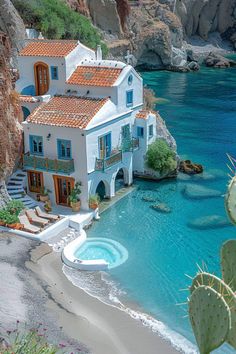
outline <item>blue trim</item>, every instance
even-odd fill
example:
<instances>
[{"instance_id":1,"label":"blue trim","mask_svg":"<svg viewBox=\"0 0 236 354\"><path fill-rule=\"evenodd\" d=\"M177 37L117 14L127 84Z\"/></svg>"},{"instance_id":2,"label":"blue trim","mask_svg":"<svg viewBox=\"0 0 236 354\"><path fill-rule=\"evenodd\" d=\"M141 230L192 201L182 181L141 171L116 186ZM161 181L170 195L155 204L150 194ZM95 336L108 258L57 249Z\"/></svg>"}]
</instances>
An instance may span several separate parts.
<instances>
[{"instance_id":1,"label":"blue trim","mask_svg":"<svg viewBox=\"0 0 236 354\"><path fill-rule=\"evenodd\" d=\"M54 80L58 80L58 67L56 66L52 66L50 67L51 73L51 79Z\"/></svg>"},{"instance_id":2,"label":"blue trim","mask_svg":"<svg viewBox=\"0 0 236 354\"><path fill-rule=\"evenodd\" d=\"M25 122L26 118L30 115L30 112L28 108L24 106L22 106L22 108L24 120Z\"/></svg>"},{"instance_id":3,"label":"blue trim","mask_svg":"<svg viewBox=\"0 0 236 354\"><path fill-rule=\"evenodd\" d=\"M137 137L143 138L144 136L144 127L142 127L138 126L137 129Z\"/></svg>"},{"instance_id":4,"label":"blue trim","mask_svg":"<svg viewBox=\"0 0 236 354\"><path fill-rule=\"evenodd\" d=\"M126 105L127 107L132 106L133 106L133 90L128 90L130 91L126 91Z\"/></svg>"},{"instance_id":5,"label":"blue trim","mask_svg":"<svg viewBox=\"0 0 236 354\"><path fill-rule=\"evenodd\" d=\"M33 155L37 155L42 156L44 155L43 148L43 137L41 136L33 135L29 135L30 153ZM42 150L41 152L39 151L40 149ZM35 141L35 145L34 143Z\"/></svg>"},{"instance_id":6,"label":"blue trim","mask_svg":"<svg viewBox=\"0 0 236 354\"><path fill-rule=\"evenodd\" d=\"M34 85L30 85L25 87L21 90L21 94L23 95L26 95L35 96L36 94L35 86Z\"/></svg>"},{"instance_id":7,"label":"blue trim","mask_svg":"<svg viewBox=\"0 0 236 354\"><path fill-rule=\"evenodd\" d=\"M73 159L72 158L72 154L71 141L69 140L61 139L57 139L57 143L58 159L67 160ZM65 149L63 153L62 147L62 143L63 144L65 145ZM68 154L68 147L69 147L70 154ZM66 146L67 144L68 146Z\"/></svg>"},{"instance_id":8,"label":"blue trim","mask_svg":"<svg viewBox=\"0 0 236 354\"><path fill-rule=\"evenodd\" d=\"M110 157L111 153L111 132L105 134L104 135L98 136L98 144L99 152L99 156L100 160L102 158L100 154L101 151L100 146L100 140L101 138L105 139L104 144L106 147L105 155L104 159Z\"/></svg>"}]
</instances>

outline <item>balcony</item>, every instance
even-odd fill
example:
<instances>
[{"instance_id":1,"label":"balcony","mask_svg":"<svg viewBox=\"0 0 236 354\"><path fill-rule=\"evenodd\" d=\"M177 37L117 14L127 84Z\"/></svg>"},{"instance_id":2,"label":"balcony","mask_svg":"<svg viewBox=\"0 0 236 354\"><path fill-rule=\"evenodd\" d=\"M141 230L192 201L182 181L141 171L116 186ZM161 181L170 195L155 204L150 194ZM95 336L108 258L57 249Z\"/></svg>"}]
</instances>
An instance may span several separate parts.
<instances>
[{"instance_id":1,"label":"balcony","mask_svg":"<svg viewBox=\"0 0 236 354\"><path fill-rule=\"evenodd\" d=\"M125 138L127 139L123 139L122 144L122 152L131 152L139 147L139 138Z\"/></svg>"},{"instance_id":2,"label":"balcony","mask_svg":"<svg viewBox=\"0 0 236 354\"><path fill-rule=\"evenodd\" d=\"M32 155L28 154L23 155L23 168L26 170L32 169L35 170L46 171L56 173L60 173L64 174L69 175L74 172L74 160L65 160L51 159Z\"/></svg>"},{"instance_id":3,"label":"balcony","mask_svg":"<svg viewBox=\"0 0 236 354\"><path fill-rule=\"evenodd\" d=\"M109 168L118 163L122 161L122 151L120 151L115 153L114 153L109 157L102 159L98 159L97 157L95 165L95 170L100 171L104 171Z\"/></svg>"}]
</instances>

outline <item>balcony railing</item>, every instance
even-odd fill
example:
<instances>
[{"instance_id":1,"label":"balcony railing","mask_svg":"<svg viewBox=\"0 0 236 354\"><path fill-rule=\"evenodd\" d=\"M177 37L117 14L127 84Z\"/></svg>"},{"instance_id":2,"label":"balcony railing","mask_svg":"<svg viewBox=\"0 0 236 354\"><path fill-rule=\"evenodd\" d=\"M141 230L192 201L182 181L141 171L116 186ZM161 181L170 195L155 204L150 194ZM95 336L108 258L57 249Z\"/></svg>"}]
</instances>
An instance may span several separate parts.
<instances>
[{"instance_id":1,"label":"balcony railing","mask_svg":"<svg viewBox=\"0 0 236 354\"><path fill-rule=\"evenodd\" d=\"M123 139L122 144L122 151L125 152L130 152L138 148L139 146L139 139L137 138L126 138L128 139Z\"/></svg>"},{"instance_id":2,"label":"balcony railing","mask_svg":"<svg viewBox=\"0 0 236 354\"><path fill-rule=\"evenodd\" d=\"M120 151L118 152L113 154L109 157L102 159L98 159L97 157L95 165L95 170L102 171L104 171L110 167L122 161L122 151Z\"/></svg>"},{"instance_id":3,"label":"balcony railing","mask_svg":"<svg viewBox=\"0 0 236 354\"><path fill-rule=\"evenodd\" d=\"M74 160L65 160L51 159L43 157L40 157L28 154L24 154L26 155L23 155L23 166L25 170L30 169L44 171L59 173L61 173L69 175L74 172Z\"/></svg>"}]
</instances>

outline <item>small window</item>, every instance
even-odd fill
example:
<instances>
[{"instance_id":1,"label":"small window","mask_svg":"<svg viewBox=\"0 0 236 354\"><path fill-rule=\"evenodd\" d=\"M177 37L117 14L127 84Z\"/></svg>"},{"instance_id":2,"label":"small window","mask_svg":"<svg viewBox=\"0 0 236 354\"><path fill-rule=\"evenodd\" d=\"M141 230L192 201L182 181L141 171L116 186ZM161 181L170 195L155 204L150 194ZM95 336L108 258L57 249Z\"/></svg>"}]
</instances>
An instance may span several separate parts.
<instances>
[{"instance_id":1,"label":"small window","mask_svg":"<svg viewBox=\"0 0 236 354\"><path fill-rule=\"evenodd\" d=\"M128 84L131 85L133 81L133 75L129 75L128 80Z\"/></svg>"},{"instance_id":2,"label":"small window","mask_svg":"<svg viewBox=\"0 0 236 354\"><path fill-rule=\"evenodd\" d=\"M51 79L54 80L58 80L58 67L56 66L51 66Z\"/></svg>"},{"instance_id":3,"label":"small window","mask_svg":"<svg viewBox=\"0 0 236 354\"><path fill-rule=\"evenodd\" d=\"M137 127L137 136L143 138L144 134L144 128L142 127Z\"/></svg>"},{"instance_id":4,"label":"small window","mask_svg":"<svg viewBox=\"0 0 236 354\"><path fill-rule=\"evenodd\" d=\"M153 125L150 125L149 128L149 138L153 137Z\"/></svg>"},{"instance_id":5,"label":"small window","mask_svg":"<svg viewBox=\"0 0 236 354\"><path fill-rule=\"evenodd\" d=\"M69 140L64 140L58 139L58 158L61 159L71 159L72 154L71 153L71 141Z\"/></svg>"},{"instance_id":6,"label":"small window","mask_svg":"<svg viewBox=\"0 0 236 354\"><path fill-rule=\"evenodd\" d=\"M126 105L128 106L132 106L133 104L133 90L129 90L131 91L127 91L126 94Z\"/></svg>"},{"instance_id":7,"label":"small window","mask_svg":"<svg viewBox=\"0 0 236 354\"><path fill-rule=\"evenodd\" d=\"M30 138L30 153L36 155L43 155L43 140L42 136L40 136L30 135L29 140Z\"/></svg>"}]
</instances>

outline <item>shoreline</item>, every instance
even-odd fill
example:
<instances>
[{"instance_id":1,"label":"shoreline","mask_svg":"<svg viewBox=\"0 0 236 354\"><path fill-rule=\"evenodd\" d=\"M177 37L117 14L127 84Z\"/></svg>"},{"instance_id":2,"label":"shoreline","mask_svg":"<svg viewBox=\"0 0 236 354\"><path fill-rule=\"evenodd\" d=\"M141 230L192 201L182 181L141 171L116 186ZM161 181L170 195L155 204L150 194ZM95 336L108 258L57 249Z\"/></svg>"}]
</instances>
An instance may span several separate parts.
<instances>
[{"instance_id":1,"label":"shoreline","mask_svg":"<svg viewBox=\"0 0 236 354\"><path fill-rule=\"evenodd\" d=\"M90 349L92 354L157 354L173 354L179 352L169 343L139 321L134 319L128 314L115 307L105 304L98 299L89 295L81 289L75 286L67 279L62 270L62 263L59 253L48 252L48 246L45 252L45 244L42 244L31 251L31 261L26 261L26 267L35 273L43 281L47 283L47 290L50 294L49 299L45 305L57 316L58 326L62 326L64 334L81 342Z\"/></svg>"}]
</instances>

